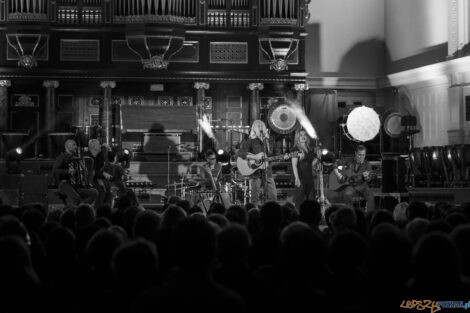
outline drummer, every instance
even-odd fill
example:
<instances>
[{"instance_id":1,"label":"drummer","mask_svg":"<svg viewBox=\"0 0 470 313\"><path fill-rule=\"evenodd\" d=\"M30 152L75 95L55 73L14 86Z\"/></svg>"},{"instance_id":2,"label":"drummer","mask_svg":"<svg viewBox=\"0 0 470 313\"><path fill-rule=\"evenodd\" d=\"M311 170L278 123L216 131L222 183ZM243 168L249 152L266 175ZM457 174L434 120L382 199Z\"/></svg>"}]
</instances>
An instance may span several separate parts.
<instances>
[{"instance_id":1,"label":"drummer","mask_svg":"<svg viewBox=\"0 0 470 313\"><path fill-rule=\"evenodd\" d=\"M217 162L217 157L215 151L211 149L206 151L205 156L206 162L203 166L204 170L201 174L205 181L203 185L206 189L217 189L217 185L222 171L222 165Z\"/></svg>"}]
</instances>

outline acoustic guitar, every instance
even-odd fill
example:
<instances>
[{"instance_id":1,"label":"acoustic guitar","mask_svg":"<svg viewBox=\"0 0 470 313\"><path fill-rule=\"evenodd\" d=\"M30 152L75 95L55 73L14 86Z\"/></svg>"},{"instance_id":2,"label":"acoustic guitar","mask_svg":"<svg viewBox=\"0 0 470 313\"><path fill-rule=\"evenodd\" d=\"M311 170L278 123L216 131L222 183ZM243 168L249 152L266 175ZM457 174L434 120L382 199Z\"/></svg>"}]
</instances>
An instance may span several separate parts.
<instances>
[{"instance_id":1,"label":"acoustic guitar","mask_svg":"<svg viewBox=\"0 0 470 313\"><path fill-rule=\"evenodd\" d=\"M333 170L329 176L329 189L334 191L338 191L342 187L350 185L354 186L364 182L363 177L363 172L354 173L351 168L347 167L337 171L344 176L339 180ZM369 176L371 179L377 175L377 171L369 170Z\"/></svg>"},{"instance_id":2,"label":"acoustic guitar","mask_svg":"<svg viewBox=\"0 0 470 313\"><path fill-rule=\"evenodd\" d=\"M301 152L294 152L286 154L269 157L261 157L259 161L254 160L250 160L239 157L237 159L237 167L240 173L244 176L248 176L254 173L260 169L266 169L270 161L275 161L293 157L298 157ZM264 154L262 151L255 156L263 156Z\"/></svg>"}]
</instances>

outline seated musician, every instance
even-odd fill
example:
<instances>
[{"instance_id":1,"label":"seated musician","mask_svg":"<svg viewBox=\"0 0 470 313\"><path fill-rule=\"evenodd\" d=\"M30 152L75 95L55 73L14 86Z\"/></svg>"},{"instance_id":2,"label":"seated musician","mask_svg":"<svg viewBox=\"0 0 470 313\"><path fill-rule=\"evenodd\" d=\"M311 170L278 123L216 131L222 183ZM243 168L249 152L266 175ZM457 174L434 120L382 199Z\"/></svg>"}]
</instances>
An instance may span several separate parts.
<instances>
[{"instance_id":1,"label":"seated musician","mask_svg":"<svg viewBox=\"0 0 470 313\"><path fill-rule=\"evenodd\" d=\"M111 150L110 147L105 144L102 145L97 139L91 139L88 144L89 155L94 159L94 169L93 186L99 191L99 195L96 200L95 207L105 204L112 205L112 201L114 196L112 187L118 188L118 194L125 193L125 189L123 182L124 171L119 164L114 163L114 154Z\"/></svg>"},{"instance_id":2,"label":"seated musician","mask_svg":"<svg viewBox=\"0 0 470 313\"><path fill-rule=\"evenodd\" d=\"M75 141L70 139L65 142L65 152L58 156L53 165L53 175L58 184L59 192L65 195L67 203L78 205L82 202L92 204L96 199L98 195L98 191L94 188L91 187L91 182L92 168L87 168L83 158L77 158L77 145Z\"/></svg>"},{"instance_id":3,"label":"seated musician","mask_svg":"<svg viewBox=\"0 0 470 313\"><path fill-rule=\"evenodd\" d=\"M371 164L365 159L366 155L366 147L363 145L358 145L355 150L355 156L352 162L346 163L346 171L338 170L338 166L335 167L334 172L340 183L344 185L338 191L342 193L344 201L348 205L353 206L353 198L357 195L364 197L367 202L366 207L366 212L372 212L375 206L373 192L369 189L368 183L371 179Z\"/></svg>"}]
</instances>

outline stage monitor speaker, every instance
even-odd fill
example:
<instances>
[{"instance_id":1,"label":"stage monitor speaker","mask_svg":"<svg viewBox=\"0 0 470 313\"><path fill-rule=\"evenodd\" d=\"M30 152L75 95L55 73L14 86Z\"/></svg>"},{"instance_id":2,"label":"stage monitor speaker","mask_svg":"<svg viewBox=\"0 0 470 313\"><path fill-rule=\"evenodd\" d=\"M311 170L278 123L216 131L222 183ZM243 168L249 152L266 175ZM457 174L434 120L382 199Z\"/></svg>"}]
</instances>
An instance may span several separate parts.
<instances>
[{"instance_id":1,"label":"stage monitor speaker","mask_svg":"<svg viewBox=\"0 0 470 313\"><path fill-rule=\"evenodd\" d=\"M405 157L396 156L394 157L387 157L382 160L382 192L395 193L406 192L405 183L405 176L406 172L405 161Z\"/></svg>"},{"instance_id":2,"label":"stage monitor speaker","mask_svg":"<svg viewBox=\"0 0 470 313\"><path fill-rule=\"evenodd\" d=\"M38 202L42 204L47 207L48 205L48 174L38 174L40 175L32 174L25 174L22 178L19 190L20 196L20 205L26 205Z\"/></svg>"}]
</instances>

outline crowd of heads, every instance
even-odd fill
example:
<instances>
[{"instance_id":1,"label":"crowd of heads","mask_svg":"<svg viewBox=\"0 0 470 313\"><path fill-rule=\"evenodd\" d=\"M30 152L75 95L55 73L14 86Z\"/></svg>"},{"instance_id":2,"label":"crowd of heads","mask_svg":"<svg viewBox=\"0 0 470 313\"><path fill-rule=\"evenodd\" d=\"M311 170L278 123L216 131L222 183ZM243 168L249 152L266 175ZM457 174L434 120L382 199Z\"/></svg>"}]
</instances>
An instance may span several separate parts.
<instances>
[{"instance_id":1,"label":"crowd of heads","mask_svg":"<svg viewBox=\"0 0 470 313\"><path fill-rule=\"evenodd\" d=\"M38 203L17 207L0 203L0 296L5 312L28 312L41 309L50 312L140 312L195 310L241 312L264 312L279 310L298 312L329 311L334 312L397 311L402 301L419 299L464 300L470 297L468 278L470 274L470 204L428 203L417 201L399 203L391 210L380 209L365 215L363 209L337 205L330 206L322 215L320 204L309 199L296 208L290 203L267 202L259 208L250 204L225 206L213 201L207 212L176 196L169 197L160 210L145 209L128 196L122 196L113 208L105 205L95 208L87 204L50 209Z\"/></svg>"}]
</instances>

